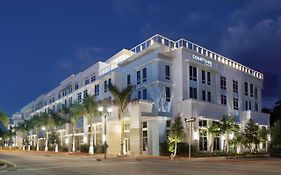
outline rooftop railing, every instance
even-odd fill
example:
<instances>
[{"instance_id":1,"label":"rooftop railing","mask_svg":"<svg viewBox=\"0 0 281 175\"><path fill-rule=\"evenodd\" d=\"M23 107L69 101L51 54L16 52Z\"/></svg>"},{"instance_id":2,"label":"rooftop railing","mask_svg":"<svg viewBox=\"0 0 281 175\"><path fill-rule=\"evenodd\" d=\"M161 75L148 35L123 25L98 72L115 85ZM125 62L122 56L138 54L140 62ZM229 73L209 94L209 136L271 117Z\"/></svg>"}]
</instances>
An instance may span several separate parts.
<instances>
[{"instance_id":1,"label":"rooftop railing","mask_svg":"<svg viewBox=\"0 0 281 175\"><path fill-rule=\"evenodd\" d=\"M136 46L131 49L132 53L134 54L140 52L145 49L151 46L155 43L163 44L164 45L174 49L181 48L186 48L198 53L204 56L208 57L221 63L243 72L250 75L260 79L263 79L263 74L250 68L230 59L223 56L215 52L209 50L185 39L180 39L176 41L174 41L158 34L155 35Z\"/></svg>"}]
</instances>

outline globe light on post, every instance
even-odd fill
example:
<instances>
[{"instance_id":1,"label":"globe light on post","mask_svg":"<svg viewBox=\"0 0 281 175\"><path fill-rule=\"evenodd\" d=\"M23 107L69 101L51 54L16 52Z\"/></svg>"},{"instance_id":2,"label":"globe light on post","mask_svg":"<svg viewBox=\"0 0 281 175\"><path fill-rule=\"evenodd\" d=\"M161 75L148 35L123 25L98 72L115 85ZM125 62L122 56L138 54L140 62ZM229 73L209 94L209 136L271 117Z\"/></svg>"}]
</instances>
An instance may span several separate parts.
<instances>
[{"instance_id":1,"label":"globe light on post","mask_svg":"<svg viewBox=\"0 0 281 175\"><path fill-rule=\"evenodd\" d=\"M109 116L112 112L112 108L110 107L109 107L108 106L107 111L109 114Z\"/></svg>"},{"instance_id":2,"label":"globe light on post","mask_svg":"<svg viewBox=\"0 0 281 175\"><path fill-rule=\"evenodd\" d=\"M41 129L44 131L47 129L43 126Z\"/></svg>"},{"instance_id":3,"label":"globe light on post","mask_svg":"<svg viewBox=\"0 0 281 175\"><path fill-rule=\"evenodd\" d=\"M98 106L98 111L101 112L103 111L103 107L101 105L99 108Z\"/></svg>"}]
</instances>

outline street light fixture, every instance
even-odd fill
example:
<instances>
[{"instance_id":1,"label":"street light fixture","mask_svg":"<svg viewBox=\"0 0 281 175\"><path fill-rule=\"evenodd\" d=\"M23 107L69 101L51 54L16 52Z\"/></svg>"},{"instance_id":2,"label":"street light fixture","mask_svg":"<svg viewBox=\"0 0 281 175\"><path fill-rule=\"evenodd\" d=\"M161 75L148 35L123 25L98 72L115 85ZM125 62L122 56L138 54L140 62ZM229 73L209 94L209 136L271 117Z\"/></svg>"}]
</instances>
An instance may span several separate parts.
<instances>
[{"instance_id":1,"label":"street light fixture","mask_svg":"<svg viewBox=\"0 0 281 175\"><path fill-rule=\"evenodd\" d=\"M188 123L189 123L189 159L191 159L191 139L192 135L191 137L192 131L192 123L196 121L196 118L185 118L185 122Z\"/></svg>"},{"instance_id":2,"label":"street light fixture","mask_svg":"<svg viewBox=\"0 0 281 175\"><path fill-rule=\"evenodd\" d=\"M103 107L101 106L99 107L98 108L98 112L99 110L101 117L103 114L104 118L103 122L104 126L104 149L105 147L104 154L104 159L108 158L107 157L107 147L108 147L106 139L107 129L106 125L107 127L106 121L107 123L107 116L110 115L111 115L112 109L111 107L107 107L106 110L106 112L105 112Z\"/></svg>"}]
</instances>

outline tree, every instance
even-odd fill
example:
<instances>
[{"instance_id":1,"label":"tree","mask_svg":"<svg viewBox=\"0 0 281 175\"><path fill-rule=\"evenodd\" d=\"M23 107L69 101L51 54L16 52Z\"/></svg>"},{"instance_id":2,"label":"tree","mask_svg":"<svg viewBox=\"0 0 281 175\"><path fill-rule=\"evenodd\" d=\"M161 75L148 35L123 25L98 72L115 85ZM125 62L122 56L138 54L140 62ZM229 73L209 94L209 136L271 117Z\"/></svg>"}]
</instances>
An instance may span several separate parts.
<instances>
[{"instance_id":1,"label":"tree","mask_svg":"<svg viewBox=\"0 0 281 175\"><path fill-rule=\"evenodd\" d=\"M114 98L114 102L117 107L118 107L118 117L120 121L121 125L121 138L120 143L121 141L120 148L120 154L121 156L124 155L124 148L125 136L124 132L125 128L124 117L124 112L128 105L131 101L131 99L132 87L130 86L126 87L125 89L121 90L116 86L110 84L109 86L109 90Z\"/></svg>"},{"instance_id":2,"label":"tree","mask_svg":"<svg viewBox=\"0 0 281 175\"><path fill-rule=\"evenodd\" d=\"M92 123L93 117L98 116L98 106L94 95L90 95L86 94L84 96L83 104L84 110L84 114L88 119L90 126L90 139L89 154L93 154L94 153L93 140L93 125Z\"/></svg>"},{"instance_id":3,"label":"tree","mask_svg":"<svg viewBox=\"0 0 281 175\"><path fill-rule=\"evenodd\" d=\"M1 123L5 126L8 124L9 120L8 116L4 113L0 111L0 123Z\"/></svg>"},{"instance_id":4,"label":"tree","mask_svg":"<svg viewBox=\"0 0 281 175\"><path fill-rule=\"evenodd\" d=\"M260 142L261 142L265 145L268 140L268 138L269 130L265 127L261 127L260 129L259 127L258 133L258 137Z\"/></svg>"},{"instance_id":5,"label":"tree","mask_svg":"<svg viewBox=\"0 0 281 175\"><path fill-rule=\"evenodd\" d=\"M269 114L271 114L270 117L270 122L271 126L273 126L275 122L275 121L280 120L281 120L281 100L280 100L276 102L274 107L271 113Z\"/></svg>"},{"instance_id":6,"label":"tree","mask_svg":"<svg viewBox=\"0 0 281 175\"><path fill-rule=\"evenodd\" d=\"M209 137L211 141L209 142L211 142L210 146L211 154L213 153L214 143L213 145L214 140L213 142L214 137L218 136L220 134L220 130L219 123L214 122L208 129L208 132L210 137Z\"/></svg>"},{"instance_id":7,"label":"tree","mask_svg":"<svg viewBox=\"0 0 281 175\"><path fill-rule=\"evenodd\" d=\"M70 110L68 122L71 123L72 127L72 152L75 152L75 136L76 124L79 119L83 116L84 110L83 105L82 105L79 103L75 103L71 106Z\"/></svg>"},{"instance_id":8,"label":"tree","mask_svg":"<svg viewBox=\"0 0 281 175\"><path fill-rule=\"evenodd\" d=\"M235 116L228 118L227 116L223 116L218 125L220 129L220 133L224 135L225 135L226 141L224 146L224 150L226 147L226 152L228 152L229 154L230 148L229 150L230 140L230 134L236 132L238 128L237 127L235 124L235 120L236 118Z\"/></svg>"},{"instance_id":9,"label":"tree","mask_svg":"<svg viewBox=\"0 0 281 175\"><path fill-rule=\"evenodd\" d=\"M48 136L49 136L48 134L50 133L48 133L51 126L53 126L54 122L54 121L50 114L46 113L44 113L39 117L41 117L42 127L44 127L45 133L45 151L48 151L48 138L49 140Z\"/></svg>"},{"instance_id":10,"label":"tree","mask_svg":"<svg viewBox=\"0 0 281 175\"><path fill-rule=\"evenodd\" d=\"M20 132L22 134L22 138L23 150L25 150L26 143L30 144L29 143L28 133L30 129L30 122L28 121L24 121L23 123L19 123L17 127L15 128L16 132Z\"/></svg>"},{"instance_id":11,"label":"tree","mask_svg":"<svg viewBox=\"0 0 281 175\"><path fill-rule=\"evenodd\" d=\"M30 119L31 124L32 122L33 130L35 131L36 137L36 150L39 151L39 133L42 126L42 121L40 116L36 115L34 116Z\"/></svg>"},{"instance_id":12,"label":"tree","mask_svg":"<svg viewBox=\"0 0 281 175\"><path fill-rule=\"evenodd\" d=\"M258 134L259 126L257 124L256 125L252 119L250 119L245 126L245 127L243 134L245 147L246 146L249 150L251 153L252 151L253 144L254 144L256 149L257 146L260 142Z\"/></svg>"},{"instance_id":13,"label":"tree","mask_svg":"<svg viewBox=\"0 0 281 175\"><path fill-rule=\"evenodd\" d=\"M271 144L274 146L280 146L281 144L281 120L276 120L274 124L270 131L271 131Z\"/></svg>"},{"instance_id":14,"label":"tree","mask_svg":"<svg viewBox=\"0 0 281 175\"><path fill-rule=\"evenodd\" d=\"M180 117L176 117L171 127L168 137L169 150L171 153L171 160L173 160L177 153L177 151L178 143L182 142L184 138L184 128Z\"/></svg>"}]
</instances>

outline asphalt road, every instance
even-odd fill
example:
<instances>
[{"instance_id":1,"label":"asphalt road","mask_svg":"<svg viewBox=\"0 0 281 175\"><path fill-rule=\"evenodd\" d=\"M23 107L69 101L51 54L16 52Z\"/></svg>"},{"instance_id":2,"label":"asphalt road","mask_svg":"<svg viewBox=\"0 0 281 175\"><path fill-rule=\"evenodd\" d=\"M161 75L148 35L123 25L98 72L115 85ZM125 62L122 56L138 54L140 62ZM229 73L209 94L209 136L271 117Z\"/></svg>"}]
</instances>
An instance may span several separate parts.
<instances>
[{"instance_id":1,"label":"asphalt road","mask_svg":"<svg viewBox=\"0 0 281 175\"><path fill-rule=\"evenodd\" d=\"M185 160L175 161L152 159L143 159L139 160L128 158L110 158L104 161L96 161L96 157L84 156L49 155L43 154L38 154L10 152L0 152L0 159L8 161L16 164L16 167L0 170L0 175L81 175L111 175L109 174L118 175L186 175L264 175L281 175L281 159L248 160L235 160L213 159L195 159L191 161Z\"/></svg>"}]
</instances>

